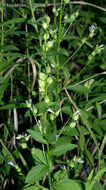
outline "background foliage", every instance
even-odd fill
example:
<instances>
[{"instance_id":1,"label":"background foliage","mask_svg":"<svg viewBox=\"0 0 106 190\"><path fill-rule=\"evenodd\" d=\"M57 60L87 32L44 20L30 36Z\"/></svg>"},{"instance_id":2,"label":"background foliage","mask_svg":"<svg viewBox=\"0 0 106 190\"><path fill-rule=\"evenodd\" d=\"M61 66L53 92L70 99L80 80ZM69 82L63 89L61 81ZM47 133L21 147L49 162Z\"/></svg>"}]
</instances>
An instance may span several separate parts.
<instances>
[{"instance_id":1,"label":"background foliage","mask_svg":"<svg viewBox=\"0 0 106 190\"><path fill-rule=\"evenodd\" d=\"M36 1L32 0L20 1L13 0L10 2L2 0L0 2L0 89L0 189L35 190L47 189L54 190L74 190L93 190L97 189L100 190L104 189L106 185L105 176L105 153L104 149L106 141L105 130L106 132L106 115L105 111L106 99L106 48L105 41L106 21L105 16L106 10L104 6L106 0L94 1L95 5L100 7L95 7L92 5L83 5L79 3L73 4L67 0L62 1L56 0L46 0ZM86 1L92 4L92 1Z\"/></svg>"}]
</instances>

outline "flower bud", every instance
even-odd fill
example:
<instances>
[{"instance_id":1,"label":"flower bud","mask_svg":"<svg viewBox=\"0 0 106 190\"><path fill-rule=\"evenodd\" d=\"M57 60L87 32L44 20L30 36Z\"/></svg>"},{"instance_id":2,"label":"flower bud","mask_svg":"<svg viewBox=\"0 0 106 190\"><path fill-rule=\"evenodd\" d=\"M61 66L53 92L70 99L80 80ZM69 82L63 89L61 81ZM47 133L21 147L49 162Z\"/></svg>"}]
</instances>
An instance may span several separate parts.
<instances>
[{"instance_id":1,"label":"flower bud","mask_svg":"<svg viewBox=\"0 0 106 190\"><path fill-rule=\"evenodd\" d=\"M44 100L45 102L45 103L49 104L50 102L50 100L48 96L46 96Z\"/></svg>"},{"instance_id":2,"label":"flower bud","mask_svg":"<svg viewBox=\"0 0 106 190\"><path fill-rule=\"evenodd\" d=\"M46 73L49 74L51 73L51 69L49 65L48 65L46 69Z\"/></svg>"},{"instance_id":3,"label":"flower bud","mask_svg":"<svg viewBox=\"0 0 106 190\"><path fill-rule=\"evenodd\" d=\"M53 81L52 77L48 77L50 78L47 78L47 84L50 85L54 82Z\"/></svg>"},{"instance_id":4,"label":"flower bud","mask_svg":"<svg viewBox=\"0 0 106 190\"><path fill-rule=\"evenodd\" d=\"M34 110L32 110L34 115L36 116L37 114L37 110L34 106L33 109Z\"/></svg>"},{"instance_id":5,"label":"flower bud","mask_svg":"<svg viewBox=\"0 0 106 190\"><path fill-rule=\"evenodd\" d=\"M45 33L43 37L45 39L43 40L48 40L49 38L49 33Z\"/></svg>"},{"instance_id":6,"label":"flower bud","mask_svg":"<svg viewBox=\"0 0 106 190\"><path fill-rule=\"evenodd\" d=\"M49 26L50 21L50 17L48 16L46 16L46 21Z\"/></svg>"},{"instance_id":7,"label":"flower bud","mask_svg":"<svg viewBox=\"0 0 106 190\"><path fill-rule=\"evenodd\" d=\"M52 120L52 122L55 118L55 115L51 113L50 116L50 120Z\"/></svg>"},{"instance_id":8,"label":"flower bud","mask_svg":"<svg viewBox=\"0 0 106 190\"><path fill-rule=\"evenodd\" d=\"M53 45L53 41L48 41L46 46L47 48L51 48Z\"/></svg>"},{"instance_id":9,"label":"flower bud","mask_svg":"<svg viewBox=\"0 0 106 190\"><path fill-rule=\"evenodd\" d=\"M71 127L69 128L73 128L77 125L76 124L75 122L71 122L69 126Z\"/></svg>"},{"instance_id":10,"label":"flower bud","mask_svg":"<svg viewBox=\"0 0 106 190\"><path fill-rule=\"evenodd\" d=\"M26 143L22 143L21 146L23 149L27 149L28 148Z\"/></svg>"},{"instance_id":11,"label":"flower bud","mask_svg":"<svg viewBox=\"0 0 106 190\"><path fill-rule=\"evenodd\" d=\"M39 74L39 78L40 80L44 80L45 82L46 76L44 73L40 72Z\"/></svg>"},{"instance_id":12,"label":"flower bud","mask_svg":"<svg viewBox=\"0 0 106 190\"><path fill-rule=\"evenodd\" d=\"M77 113L74 113L73 115L73 119L74 121L78 120L79 117Z\"/></svg>"},{"instance_id":13,"label":"flower bud","mask_svg":"<svg viewBox=\"0 0 106 190\"><path fill-rule=\"evenodd\" d=\"M56 9L57 8L53 7L52 11L55 15L56 11Z\"/></svg>"},{"instance_id":14,"label":"flower bud","mask_svg":"<svg viewBox=\"0 0 106 190\"><path fill-rule=\"evenodd\" d=\"M45 22L44 23L43 21L42 26L45 31L48 27L48 24Z\"/></svg>"}]
</instances>

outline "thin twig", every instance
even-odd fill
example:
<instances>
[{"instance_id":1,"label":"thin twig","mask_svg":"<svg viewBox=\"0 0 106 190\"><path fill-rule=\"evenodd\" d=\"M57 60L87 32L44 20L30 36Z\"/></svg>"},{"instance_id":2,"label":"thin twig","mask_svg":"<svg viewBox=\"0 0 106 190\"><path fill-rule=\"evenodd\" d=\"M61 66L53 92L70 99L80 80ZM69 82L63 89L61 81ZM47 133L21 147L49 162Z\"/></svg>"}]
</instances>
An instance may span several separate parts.
<instances>
[{"instance_id":1,"label":"thin twig","mask_svg":"<svg viewBox=\"0 0 106 190\"><path fill-rule=\"evenodd\" d=\"M72 1L74 2L70 2L66 4L75 4L86 5L91 6L106 12L106 9L100 6L86 2L78 1ZM37 7L41 7L41 8L53 6L57 6L61 4L59 3L50 3L48 4L37 4Z\"/></svg>"},{"instance_id":2,"label":"thin twig","mask_svg":"<svg viewBox=\"0 0 106 190\"><path fill-rule=\"evenodd\" d=\"M88 111L94 108L96 106L92 106L87 109L85 110ZM106 100L102 100L104 101L99 102L99 104L104 104L102 103L106 102Z\"/></svg>"},{"instance_id":3,"label":"thin twig","mask_svg":"<svg viewBox=\"0 0 106 190\"><path fill-rule=\"evenodd\" d=\"M89 77L88 78L81 81L69 87L73 87L83 83L89 80L90 79L97 77L97 76L106 74L106 70L105 72L100 73L93 76Z\"/></svg>"},{"instance_id":4,"label":"thin twig","mask_svg":"<svg viewBox=\"0 0 106 190\"><path fill-rule=\"evenodd\" d=\"M75 103L70 96L66 88L64 88L67 95L69 99L75 110L77 110L77 107Z\"/></svg>"}]
</instances>

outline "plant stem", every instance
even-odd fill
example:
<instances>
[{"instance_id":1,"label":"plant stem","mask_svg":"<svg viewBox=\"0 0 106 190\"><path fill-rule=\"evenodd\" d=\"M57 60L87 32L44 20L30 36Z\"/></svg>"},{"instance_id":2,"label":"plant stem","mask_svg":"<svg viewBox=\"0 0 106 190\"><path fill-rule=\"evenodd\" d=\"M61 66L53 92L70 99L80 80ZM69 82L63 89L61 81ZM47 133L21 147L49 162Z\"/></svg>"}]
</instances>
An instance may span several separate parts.
<instances>
[{"instance_id":1,"label":"plant stem","mask_svg":"<svg viewBox=\"0 0 106 190\"><path fill-rule=\"evenodd\" d=\"M60 70L64 65L68 63L73 56L79 51L83 44L81 44L78 49L74 52L64 64L60 66L58 70Z\"/></svg>"},{"instance_id":2,"label":"plant stem","mask_svg":"<svg viewBox=\"0 0 106 190\"><path fill-rule=\"evenodd\" d=\"M50 167L50 156L49 147L49 143L47 141L47 148L48 160L48 171L49 183L50 190L52 190L51 185L51 180Z\"/></svg>"},{"instance_id":3,"label":"plant stem","mask_svg":"<svg viewBox=\"0 0 106 190\"><path fill-rule=\"evenodd\" d=\"M34 24L33 24L37 33L38 33L38 28L36 24L36 18L35 20L34 9L33 11L31 0L29 0L29 3L32 15L33 21Z\"/></svg>"},{"instance_id":4,"label":"plant stem","mask_svg":"<svg viewBox=\"0 0 106 190\"><path fill-rule=\"evenodd\" d=\"M2 0L1 14L1 20L2 26L2 30L1 43L1 48L3 46L4 42L4 36L3 32L4 28L3 26L4 16L4 9L3 8L4 0ZM0 60L2 60L2 48L1 51Z\"/></svg>"},{"instance_id":5,"label":"plant stem","mask_svg":"<svg viewBox=\"0 0 106 190\"><path fill-rule=\"evenodd\" d=\"M63 0L61 0L60 12L59 25L58 40L58 51L60 49L60 45L61 37L61 24L62 16L62 12Z\"/></svg>"},{"instance_id":6,"label":"plant stem","mask_svg":"<svg viewBox=\"0 0 106 190\"><path fill-rule=\"evenodd\" d=\"M61 35L61 26L62 14L62 10L63 6L62 8L63 4L63 0L61 0L60 11L59 25L58 39L58 46L57 51L58 53L60 49ZM57 57L57 67L59 64L59 55L57 55L56 59ZM59 72L57 68L57 82L59 79ZM57 95L58 93L58 87L57 89Z\"/></svg>"}]
</instances>

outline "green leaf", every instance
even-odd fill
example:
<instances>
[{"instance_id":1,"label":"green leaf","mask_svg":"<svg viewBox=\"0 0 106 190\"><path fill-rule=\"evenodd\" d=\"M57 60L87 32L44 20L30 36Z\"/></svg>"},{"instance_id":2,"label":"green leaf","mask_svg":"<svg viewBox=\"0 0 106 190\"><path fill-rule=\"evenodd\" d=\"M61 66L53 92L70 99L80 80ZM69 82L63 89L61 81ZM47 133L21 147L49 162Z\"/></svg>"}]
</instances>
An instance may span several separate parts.
<instances>
[{"instance_id":1,"label":"green leaf","mask_svg":"<svg viewBox=\"0 0 106 190\"><path fill-rule=\"evenodd\" d=\"M17 108L27 108L27 107L26 103L17 103L15 104L8 104L0 107L0 110L12 109Z\"/></svg>"},{"instance_id":2,"label":"green leaf","mask_svg":"<svg viewBox=\"0 0 106 190\"><path fill-rule=\"evenodd\" d=\"M55 184L53 186L54 190L83 190L78 183L74 180L68 179L66 179L62 180L64 179L61 180Z\"/></svg>"},{"instance_id":3,"label":"green leaf","mask_svg":"<svg viewBox=\"0 0 106 190\"><path fill-rule=\"evenodd\" d=\"M99 19L102 23L106 24L106 18L104 17L99 17Z\"/></svg>"},{"instance_id":4,"label":"green leaf","mask_svg":"<svg viewBox=\"0 0 106 190\"><path fill-rule=\"evenodd\" d=\"M86 126L93 139L95 144L99 151L98 144L96 137L93 132L91 128L91 123L89 122L87 118L86 113L85 111L81 110L80 111L80 115L83 122ZM83 113L85 112L85 114Z\"/></svg>"},{"instance_id":5,"label":"green leaf","mask_svg":"<svg viewBox=\"0 0 106 190\"><path fill-rule=\"evenodd\" d=\"M25 22L25 19L23 18L15 18L10 20L9 20L3 23L3 25L14 24L18 23Z\"/></svg>"},{"instance_id":6,"label":"green leaf","mask_svg":"<svg viewBox=\"0 0 106 190\"><path fill-rule=\"evenodd\" d=\"M93 190L104 190L103 185L102 187L101 183L97 182L96 181L92 189Z\"/></svg>"},{"instance_id":7,"label":"green leaf","mask_svg":"<svg viewBox=\"0 0 106 190\"><path fill-rule=\"evenodd\" d=\"M25 190L39 190L39 188L35 186L31 186L24 189Z\"/></svg>"},{"instance_id":8,"label":"green leaf","mask_svg":"<svg viewBox=\"0 0 106 190\"><path fill-rule=\"evenodd\" d=\"M25 182L31 184L31 183L35 183L37 181L41 180L47 172L48 171L48 167L42 164L38 165L32 168L28 173L26 177L26 178Z\"/></svg>"},{"instance_id":9,"label":"green leaf","mask_svg":"<svg viewBox=\"0 0 106 190\"><path fill-rule=\"evenodd\" d=\"M31 129L27 130L29 134L30 133L32 137L32 138L38 142L45 144L47 144L46 140L45 140L42 135L39 131L29 130Z\"/></svg>"},{"instance_id":10,"label":"green leaf","mask_svg":"<svg viewBox=\"0 0 106 190\"><path fill-rule=\"evenodd\" d=\"M63 106L62 108L62 112L68 115L72 115L73 112L72 111L70 107L71 106Z\"/></svg>"},{"instance_id":11,"label":"green leaf","mask_svg":"<svg viewBox=\"0 0 106 190\"><path fill-rule=\"evenodd\" d=\"M69 90L75 91L76 92L87 93L91 92L89 91L91 90L86 87L82 85L73 86L72 88L72 85L68 85L67 88Z\"/></svg>"},{"instance_id":12,"label":"green leaf","mask_svg":"<svg viewBox=\"0 0 106 190\"><path fill-rule=\"evenodd\" d=\"M41 150L37 148L32 148L31 153L32 153L32 157L37 161L42 164L48 165L47 164L46 155L44 155L45 153Z\"/></svg>"},{"instance_id":13,"label":"green leaf","mask_svg":"<svg viewBox=\"0 0 106 190\"><path fill-rule=\"evenodd\" d=\"M70 127L68 124L64 129L62 133L63 134L70 136L80 136L80 134L77 128L76 127L74 128L70 128ZM80 127L81 133L84 135L88 135L89 133L89 131L85 128L87 127L81 126Z\"/></svg>"},{"instance_id":14,"label":"green leaf","mask_svg":"<svg viewBox=\"0 0 106 190\"><path fill-rule=\"evenodd\" d=\"M50 155L53 156L59 156L70 150L72 150L76 148L77 146L78 145L67 143L63 143L65 144L61 144L57 146L50 151Z\"/></svg>"},{"instance_id":15,"label":"green leaf","mask_svg":"<svg viewBox=\"0 0 106 190\"><path fill-rule=\"evenodd\" d=\"M100 101L105 100L106 96L106 94L104 95L102 95L92 99L92 100L88 102L87 107L88 107L93 103Z\"/></svg>"},{"instance_id":16,"label":"green leaf","mask_svg":"<svg viewBox=\"0 0 106 190\"><path fill-rule=\"evenodd\" d=\"M96 106L99 118L101 117L102 111L101 105L97 102L96 101Z\"/></svg>"},{"instance_id":17,"label":"green leaf","mask_svg":"<svg viewBox=\"0 0 106 190\"><path fill-rule=\"evenodd\" d=\"M93 187L95 183L106 171L106 167L97 172L96 176L94 177L89 186L87 190L92 190Z\"/></svg>"},{"instance_id":18,"label":"green leaf","mask_svg":"<svg viewBox=\"0 0 106 190\"><path fill-rule=\"evenodd\" d=\"M59 53L60 56L62 54L68 57L69 55L68 51L65 50L67 49L61 48L58 53Z\"/></svg>"},{"instance_id":19,"label":"green leaf","mask_svg":"<svg viewBox=\"0 0 106 190\"><path fill-rule=\"evenodd\" d=\"M8 45L4 46L1 48L0 49L3 49L4 51L13 50L18 51L19 49L14 45Z\"/></svg>"}]
</instances>

